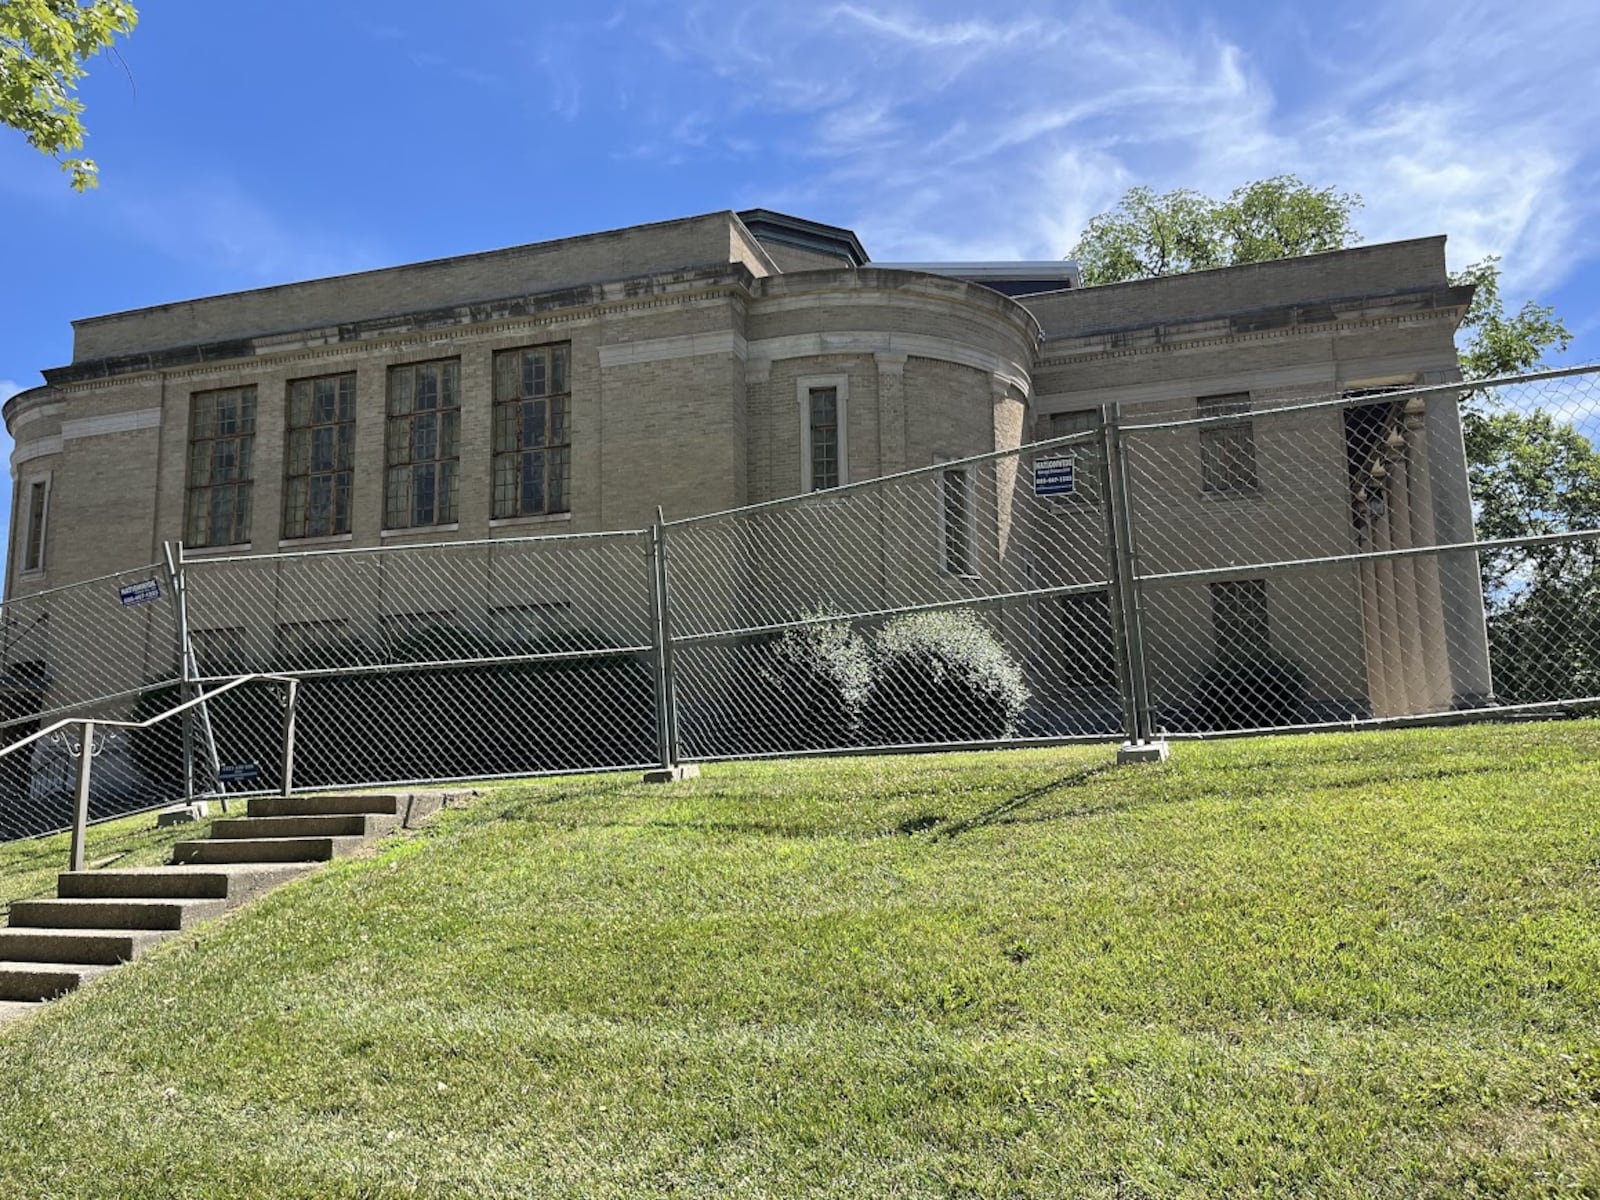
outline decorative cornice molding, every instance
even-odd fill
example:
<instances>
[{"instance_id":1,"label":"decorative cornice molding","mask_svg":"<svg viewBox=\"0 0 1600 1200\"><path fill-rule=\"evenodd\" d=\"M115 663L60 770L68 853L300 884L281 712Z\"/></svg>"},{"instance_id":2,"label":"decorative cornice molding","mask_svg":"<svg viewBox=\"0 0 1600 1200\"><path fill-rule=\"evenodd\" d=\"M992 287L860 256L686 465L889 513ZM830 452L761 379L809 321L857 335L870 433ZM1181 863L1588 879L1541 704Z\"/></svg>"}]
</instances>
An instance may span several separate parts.
<instances>
[{"instance_id":1,"label":"decorative cornice molding","mask_svg":"<svg viewBox=\"0 0 1600 1200\"><path fill-rule=\"evenodd\" d=\"M491 339L521 332L533 333L561 327L583 325L605 316L697 306L732 299L747 300L750 294L743 283L736 280L690 291L606 300L549 312L462 323L340 340L332 327L306 332L292 341L277 338L282 349L268 345L259 353L222 360L136 370L121 374L55 382L54 387L62 395L94 393L157 380L200 380L226 378L246 372L304 363L310 364L367 353L404 353L407 349ZM308 345L321 335L325 341Z\"/></svg>"},{"instance_id":2,"label":"decorative cornice molding","mask_svg":"<svg viewBox=\"0 0 1600 1200\"><path fill-rule=\"evenodd\" d=\"M1041 350L1039 368L1063 366L1086 361L1125 358L1274 340L1292 337L1344 332L1351 330L1424 323L1447 320L1454 324L1458 318L1451 310L1419 309L1385 316L1366 316L1307 324L1299 324L1252 331L1232 331L1209 336L1187 337L1179 336L1136 345L1090 348L1050 353L1048 345Z\"/></svg>"}]
</instances>

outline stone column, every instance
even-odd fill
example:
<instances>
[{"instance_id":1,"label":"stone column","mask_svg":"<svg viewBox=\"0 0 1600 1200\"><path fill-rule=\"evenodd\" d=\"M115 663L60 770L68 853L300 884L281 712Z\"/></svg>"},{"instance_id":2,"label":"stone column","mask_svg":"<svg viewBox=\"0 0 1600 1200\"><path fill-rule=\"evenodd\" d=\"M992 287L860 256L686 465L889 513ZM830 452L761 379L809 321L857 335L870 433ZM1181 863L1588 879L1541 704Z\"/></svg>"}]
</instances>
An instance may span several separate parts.
<instances>
[{"instance_id":1,"label":"stone column","mask_svg":"<svg viewBox=\"0 0 1600 1200\"><path fill-rule=\"evenodd\" d=\"M1477 555L1469 551L1438 556L1447 649L1454 707L1473 707L1492 697L1486 622ZM1424 420L1433 520L1437 542L1449 544L1473 541L1474 531L1469 482L1458 398L1450 392L1427 398ZM1456 371L1433 371L1424 375L1425 384L1452 382L1458 377Z\"/></svg>"}]
</instances>

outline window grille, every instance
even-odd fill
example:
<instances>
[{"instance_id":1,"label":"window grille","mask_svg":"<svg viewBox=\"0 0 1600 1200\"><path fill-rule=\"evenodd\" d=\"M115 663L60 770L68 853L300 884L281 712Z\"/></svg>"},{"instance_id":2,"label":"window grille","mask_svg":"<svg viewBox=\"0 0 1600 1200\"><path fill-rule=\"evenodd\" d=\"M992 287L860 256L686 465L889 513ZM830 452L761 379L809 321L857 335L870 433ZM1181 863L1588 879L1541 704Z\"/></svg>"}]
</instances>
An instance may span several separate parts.
<instances>
[{"instance_id":1,"label":"window grille","mask_svg":"<svg viewBox=\"0 0 1600 1200\"><path fill-rule=\"evenodd\" d=\"M250 540L251 498L253 478L253 450L256 427L256 388L252 386L195 393L191 401L189 472L186 518L186 540L191 546L239 545Z\"/></svg>"},{"instance_id":2,"label":"window grille","mask_svg":"<svg viewBox=\"0 0 1600 1200\"><path fill-rule=\"evenodd\" d=\"M1206 493L1256 492L1259 486L1253 425L1248 416L1251 410L1249 393L1201 397L1197 403L1197 414L1201 419L1235 416L1239 419L1201 427L1200 433L1201 451L1202 487Z\"/></svg>"},{"instance_id":3,"label":"window grille","mask_svg":"<svg viewBox=\"0 0 1600 1200\"><path fill-rule=\"evenodd\" d=\"M459 475L459 360L446 360L395 367L389 373L386 461L387 465L385 527L391 530L456 522Z\"/></svg>"},{"instance_id":4,"label":"window grille","mask_svg":"<svg viewBox=\"0 0 1600 1200\"><path fill-rule=\"evenodd\" d=\"M515 350L496 354L494 365L494 476L493 517L500 518L570 512L571 412L570 379L570 347L559 345Z\"/></svg>"},{"instance_id":5,"label":"window grille","mask_svg":"<svg viewBox=\"0 0 1600 1200\"><path fill-rule=\"evenodd\" d=\"M283 527L283 538L318 537L349 533L355 426L355 377L354 373L294 381L289 384Z\"/></svg>"}]
</instances>

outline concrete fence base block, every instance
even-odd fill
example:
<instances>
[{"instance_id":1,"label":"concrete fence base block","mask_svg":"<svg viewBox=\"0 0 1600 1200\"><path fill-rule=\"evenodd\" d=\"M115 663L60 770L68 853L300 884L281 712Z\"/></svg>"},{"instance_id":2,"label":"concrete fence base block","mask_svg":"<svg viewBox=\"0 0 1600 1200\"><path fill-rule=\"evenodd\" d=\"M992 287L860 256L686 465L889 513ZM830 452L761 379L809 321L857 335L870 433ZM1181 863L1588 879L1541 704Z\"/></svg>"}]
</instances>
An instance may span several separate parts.
<instances>
[{"instance_id":1,"label":"concrete fence base block","mask_svg":"<svg viewBox=\"0 0 1600 1200\"><path fill-rule=\"evenodd\" d=\"M1118 749L1117 760L1118 765L1134 763L1155 763L1164 762L1169 758L1170 752L1168 743L1164 741L1136 742L1125 743Z\"/></svg>"},{"instance_id":2,"label":"concrete fence base block","mask_svg":"<svg viewBox=\"0 0 1600 1200\"><path fill-rule=\"evenodd\" d=\"M698 778L700 774L700 767L694 763L667 768L658 769L646 772L643 776L643 783L665 783L676 782L688 779Z\"/></svg>"},{"instance_id":3,"label":"concrete fence base block","mask_svg":"<svg viewBox=\"0 0 1600 1200\"><path fill-rule=\"evenodd\" d=\"M157 827L159 828L191 823L204 818L208 815L208 805L201 800L190 804L185 804L163 810L157 813Z\"/></svg>"}]
</instances>

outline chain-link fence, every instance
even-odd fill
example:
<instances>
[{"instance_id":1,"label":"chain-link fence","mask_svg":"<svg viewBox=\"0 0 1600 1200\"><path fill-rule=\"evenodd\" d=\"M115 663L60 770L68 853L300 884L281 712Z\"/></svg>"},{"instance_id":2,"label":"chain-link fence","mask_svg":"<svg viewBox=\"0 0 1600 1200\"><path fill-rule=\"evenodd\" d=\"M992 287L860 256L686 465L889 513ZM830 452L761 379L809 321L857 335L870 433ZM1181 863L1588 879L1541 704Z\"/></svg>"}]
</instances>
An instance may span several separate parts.
<instances>
[{"instance_id":1,"label":"chain-link fence","mask_svg":"<svg viewBox=\"0 0 1600 1200\"><path fill-rule=\"evenodd\" d=\"M125 717L139 709L141 698L171 686L179 676L179 628L167 564L151 564L65 587L19 596L0 609L0 747L12 746L67 715L106 718ZM72 819L77 742L64 730L0 755L0 840L64 828ZM143 775L129 737L106 730L96 742L98 772L90 810L99 817L150 805L169 798Z\"/></svg>"},{"instance_id":2,"label":"chain-link fence","mask_svg":"<svg viewBox=\"0 0 1600 1200\"><path fill-rule=\"evenodd\" d=\"M1060 419L1061 437L797 497L622 532L224 557L175 551L172 575L152 567L15 601L3 613L7 745L59 714L143 720L211 681L261 672L299 679L295 785L312 788L674 765L680 761L892 748L1200 735L1557 710L1600 701L1600 367L1478 383L1381 389L1310 398L1226 395L1119 411L1113 404ZM242 687L149 730L128 731L95 776L100 813L189 792L279 787L282 690ZM41 742L0 760L7 834L59 826L71 763Z\"/></svg>"},{"instance_id":3,"label":"chain-link fence","mask_svg":"<svg viewBox=\"0 0 1600 1200\"><path fill-rule=\"evenodd\" d=\"M1590 666L1600 648L1600 590L1594 553L1600 534L1600 462L1592 440L1600 420L1600 374L1585 368L1477 385L1365 390L1334 397L1253 405L1232 396L1201 400L1184 416L1128 424L1122 432L1152 727L1174 733L1310 727L1431 717L1463 712L1522 712L1582 704L1600 693Z\"/></svg>"},{"instance_id":4,"label":"chain-link fence","mask_svg":"<svg viewBox=\"0 0 1600 1200\"><path fill-rule=\"evenodd\" d=\"M657 753L655 643L652 618L655 575L649 533L634 531L261 556L186 559L184 566L185 621L199 676L217 679L253 670L300 678L295 780L305 788L472 778L649 765ZM204 775L229 777L254 787L276 787L274 695L243 691L211 707Z\"/></svg>"}]
</instances>

